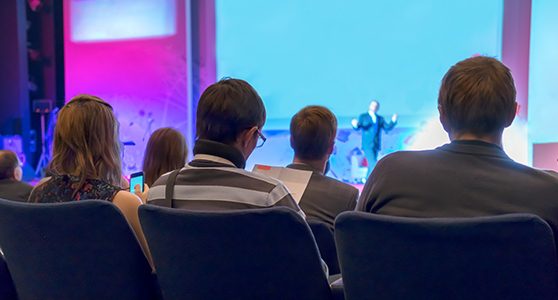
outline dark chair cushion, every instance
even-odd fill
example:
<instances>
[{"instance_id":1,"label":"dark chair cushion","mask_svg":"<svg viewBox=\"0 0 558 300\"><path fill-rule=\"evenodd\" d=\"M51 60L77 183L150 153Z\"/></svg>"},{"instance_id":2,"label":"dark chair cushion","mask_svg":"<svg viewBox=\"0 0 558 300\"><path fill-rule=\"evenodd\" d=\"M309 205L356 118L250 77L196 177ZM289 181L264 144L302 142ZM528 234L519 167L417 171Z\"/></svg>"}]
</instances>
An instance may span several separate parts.
<instances>
[{"instance_id":1,"label":"dark chair cushion","mask_svg":"<svg viewBox=\"0 0 558 300\"><path fill-rule=\"evenodd\" d=\"M172 209L149 205L140 207L140 219L152 253L164 299L331 299L331 294L326 277L322 270L317 248L308 226L293 210L286 208L255 209L223 212L195 212L178 209Z\"/></svg>"},{"instance_id":2,"label":"dark chair cushion","mask_svg":"<svg viewBox=\"0 0 558 300\"><path fill-rule=\"evenodd\" d=\"M537 216L525 214L516 214L488 217L453 219L420 219L383 216L357 212L348 212L340 215L336 221L335 230L346 298L350 299L558 299L556 251L552 231L548 224Z\"/></svg>"},{"instance_id":3,"label":"dark chair cushion","mask_svg":"<svg viewBox=\"0 0 558 300\"><path fill-rule=\"evenodd\" d=\"M0 246L3 251L19 297L23 299L152 299L156 297L156 290L151 269L132 230L119 210L112 204L106 201L91 200L63 203L47 204L21 203L0 200Z\"/></svg>"},{"instance_id":4,"label":"dark chair cushion","mask_svg":"<svg viewBox=\"0 0 558 300\"><path fill-rule=\"evenodd\" d=\"M13 287L13 282L6 263L4 259L3 255L0 254L0 299L5 300L16 300L17 298L14 286Z\"/></svg>"},{"instance_id":5,"label":"dark chair cushion","mask_svg":"<svg viewBox=\"0 0 558 300\"><path fill-rule=\"evenodd\" d=\"M314 236L320 252L322 259L325 261L329 268L329 274L332 275L340 274L340 270L338 260L333 231L325 223L318 221L307 221L310 227Z\"/></svg>"}]
</instances>

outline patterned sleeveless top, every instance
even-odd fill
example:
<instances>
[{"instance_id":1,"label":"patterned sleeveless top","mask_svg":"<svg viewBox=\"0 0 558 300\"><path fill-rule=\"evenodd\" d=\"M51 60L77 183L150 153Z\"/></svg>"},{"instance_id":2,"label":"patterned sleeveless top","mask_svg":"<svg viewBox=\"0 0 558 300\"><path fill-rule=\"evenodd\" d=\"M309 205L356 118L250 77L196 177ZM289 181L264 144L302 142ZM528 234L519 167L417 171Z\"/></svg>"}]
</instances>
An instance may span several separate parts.
<instances>
[{"instance_id":1,"label":"patterned sleeveless top","mask_svg":"<svg viewBox=\"0 0 558 300\"><path fill-rule=\"evenodd\" d=\"M112 202L118 191L122 190L121 188L110 184L102 180L92 179L87 179L80 189L79 186L80 180L78 177L69 175L54 175L47 181L35 187L32 192L29 198L29 202L42 203L46 203L65 202L92 199L111 201ZM76 189L79 189L76 194L73 196Z\"/></svg>"}]
</instances>

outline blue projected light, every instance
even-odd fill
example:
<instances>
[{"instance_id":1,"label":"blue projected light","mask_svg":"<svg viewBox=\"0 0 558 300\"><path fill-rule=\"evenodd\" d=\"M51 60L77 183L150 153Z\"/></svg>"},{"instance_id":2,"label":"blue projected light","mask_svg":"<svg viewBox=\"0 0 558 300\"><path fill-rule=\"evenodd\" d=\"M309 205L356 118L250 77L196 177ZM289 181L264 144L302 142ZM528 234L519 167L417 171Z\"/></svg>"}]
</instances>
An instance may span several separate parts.
<instances>
[{"instance_id":1,"label":"blue projected light","mask_svg":"<svg viewBox=\"0 0 558 300\"><path fill-rule=\"evenodd\" d=\"M71 25L71 38L73 42L84 41L108 41L117 40L167 36L175 34L176 30L175 19L176 19L175 8L175 0L72 0L70 7Z\"/></svg>"},{"instance_id":2,"label":"blue projected light","mask_svg":"<svg viewBox=\"0 0 558 300\"><path fill-rule=\"evenodd\" d=\"M556 129L556 121L558 109L558 55L556 55L556 49L558 49L558 18L556 18L558 11L558 2L554 0L540 0L532 2L530 61L529 88L529 105L528 109L529 131L530 141L534 143L558 142L558 132Z\"/></svg>"},{"instance_id":3,"label":"blue projected light","mask_svg":"<svg viewBox=\"0 0 558 300\"><path fill-rule=\"evenodd\" d=\"M265 129L286 129L293 114L306 105L319 104L329 107L340 119L340 127L349 127L349 120L366 110L371 99L378 99L381 103L381 114L399 113L401 125L415 126L437 115L437 95L441 78L451 65L462 59L478 54L500 57L503 0L468 0L458 1L436 0L412 1L405 0L385 1L292 0L276 1L236 0L216 0L216 16L217 72L219 78L227 76L247 79L258 91L266 104L268 119Z\"/></svg>"}]
</instances>

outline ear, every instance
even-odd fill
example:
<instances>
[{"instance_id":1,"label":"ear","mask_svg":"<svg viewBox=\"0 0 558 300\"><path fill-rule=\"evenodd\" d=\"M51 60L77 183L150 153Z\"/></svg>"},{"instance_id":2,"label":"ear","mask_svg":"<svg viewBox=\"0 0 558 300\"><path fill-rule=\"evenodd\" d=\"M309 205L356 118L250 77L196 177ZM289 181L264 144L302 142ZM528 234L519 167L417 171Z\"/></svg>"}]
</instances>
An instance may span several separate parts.
<instances>
[{"instance_id":1,"label":"ear","mask_svg":"<svg viewBox=\"0 0 558 300\"><path fill-rule=\"evenodd\" d=\"M15 180L17 181L21 181L22 179L23 174L22 173L22 168L20 167L16 167L14 171L14 175L13 175Z\"/></svg>"},{"instance_id":2,"label":"ear","mask_svg":"<svg viewBox=\"0 0 558 300\"><path fill-rule=\"evenodd\" d=\"M329 147L327 152L328 156L328 157L333 153L335 145L335 138L331 143Z\"/></svg>"},{"instance_id":3,"label":"ear","mask_svg":"<svg viewBox=\"0 0 558 300\"><path fill-rule=\"evenodd\" d=\"M248 129L247 129L241 133L241 142L243 147L249 147L252 142L253 144L254 138L255 135L256 137L256 143L257 141L257 132L258 128L259 127L255 126Z\"/></svg>"},{"instance_id":4,"label":"ear","mask_svg":"<svg viewBox=\"0 0 558 300\"><path fill-rule=\"evenodd\" d=\"M438 107L439 115L439 119L444 129L447 133L450 133L451 128L447 119L447 116L440 105Z\"/></svg>"},{"instance_id":5,"label":"ear","mask_svg":"<svg viewBox=\"0 0 558 300\"><path fill-rule=\"evenodd\" d=\"M519 110L519 106L517 102L515 102L513 107L508 113L508 114L505 125L506 128L510 126L515 118Z\"/></svg>"},{"instance_id":6,"label":"ear","mask_svg":"<svg viewBox=\"0 0 558 300\"><path fill-rule=\"evenodd\" d=\"M292 134L290 137L290 144L291 148L295 149L294 148L294 140Z\"/></svg>"}]
</instances>

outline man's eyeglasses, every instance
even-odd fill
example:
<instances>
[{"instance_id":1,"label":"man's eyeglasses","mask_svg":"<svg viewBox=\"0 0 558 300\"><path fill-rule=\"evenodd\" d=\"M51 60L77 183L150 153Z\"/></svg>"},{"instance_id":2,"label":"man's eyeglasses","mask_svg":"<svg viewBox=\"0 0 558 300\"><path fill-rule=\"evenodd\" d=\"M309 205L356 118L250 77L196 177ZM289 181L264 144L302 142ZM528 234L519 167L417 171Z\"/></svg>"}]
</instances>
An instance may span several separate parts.
<instances>
[{"instance_id":1,"label":"man's eyeglasses","mask_svg":"<svg viewBox=\"0 0 558 300\"><path fill-rule=\"evenodd\" d=\"M267 139L259 129L257 131L258 136L258 140L256 146L257 148L261 148L265 143Z\"/></svg>"}]
</instances>

